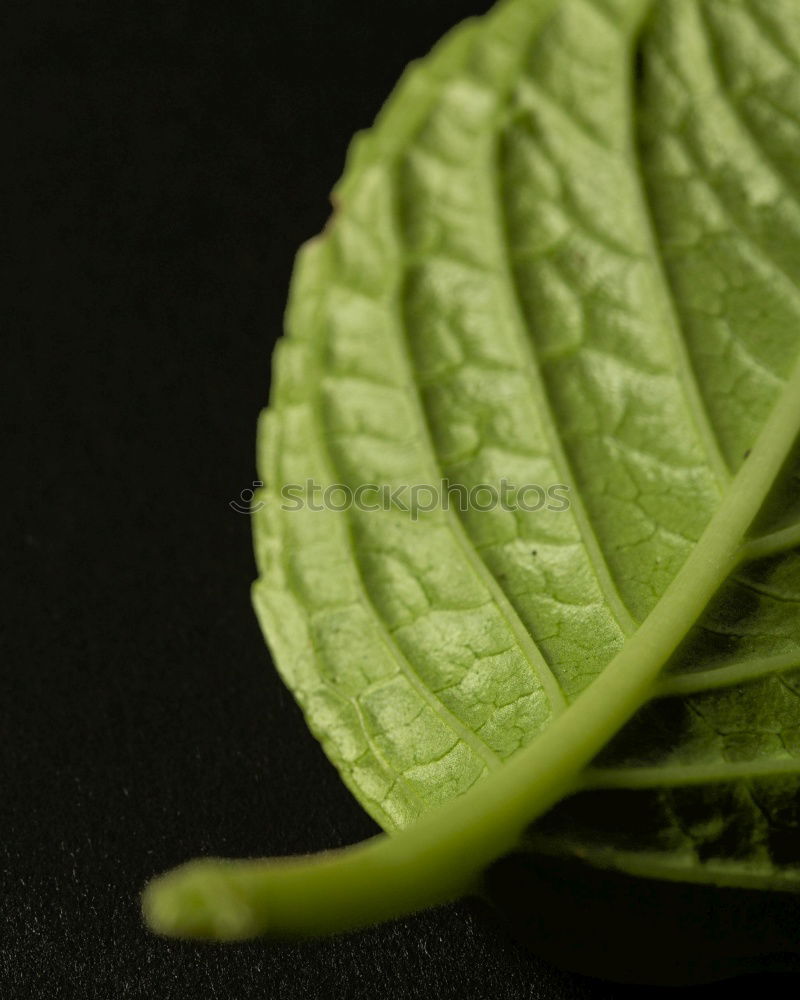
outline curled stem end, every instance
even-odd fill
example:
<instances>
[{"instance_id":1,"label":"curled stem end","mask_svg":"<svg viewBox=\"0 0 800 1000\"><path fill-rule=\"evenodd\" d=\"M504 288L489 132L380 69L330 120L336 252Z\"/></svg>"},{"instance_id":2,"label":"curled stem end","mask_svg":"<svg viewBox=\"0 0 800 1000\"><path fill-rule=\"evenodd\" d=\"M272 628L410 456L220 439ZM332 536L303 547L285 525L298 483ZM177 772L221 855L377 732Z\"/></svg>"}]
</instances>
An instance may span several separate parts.
<instances>
[{"instance_id":1,"label":"curled stem end","mask_svg":"<svg viewBox=\"0 0 800 1000\"><path fill-rule=\"evenodd\" d=\"M245 940L266 932L264 913L242 889L236 876L236 863L219 859L203 859L190 862L152 880L146 887L142 895L142 911L145 923L153 932L170 937L224 941Z\"/></svg>"}]
</instances>

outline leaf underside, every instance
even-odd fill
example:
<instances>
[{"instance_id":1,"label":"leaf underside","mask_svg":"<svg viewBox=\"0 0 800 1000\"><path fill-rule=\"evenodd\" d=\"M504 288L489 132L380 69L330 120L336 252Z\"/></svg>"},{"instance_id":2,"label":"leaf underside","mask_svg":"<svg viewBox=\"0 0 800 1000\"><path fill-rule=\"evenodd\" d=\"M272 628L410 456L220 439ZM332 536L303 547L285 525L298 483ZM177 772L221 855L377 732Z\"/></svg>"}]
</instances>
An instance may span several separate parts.
<instances>
[{"instance_id":1,"label":"leaf underside","mask_svg":"<svg viewBox=\"0 0 800 1000\"><path fill-rule=\"evenodd\" d=\"M509 0L482 19L462 24L425 61L410 68L373 129L356 138L328 230L299 254L284 338L276 352L272 399L258 433L262 492L254 529L259 572L253 600L279 670L348 787L385 830L396 831L490 775L574 703L649 618L722 504L772 410L789 391L800 349L800 3L788 0ZM651 877L754 887L800 889L800 455L792 452L746 543L746 556L709 605L673 627L683 640L648 702L605 748L584 776L584 788L533 824L525 838L530 848ZM282 510L281 488L289 484L436 484L443 478L467 488L501 482L567 486L569 510L378 511Z\"/></svg>"}]
</instances>

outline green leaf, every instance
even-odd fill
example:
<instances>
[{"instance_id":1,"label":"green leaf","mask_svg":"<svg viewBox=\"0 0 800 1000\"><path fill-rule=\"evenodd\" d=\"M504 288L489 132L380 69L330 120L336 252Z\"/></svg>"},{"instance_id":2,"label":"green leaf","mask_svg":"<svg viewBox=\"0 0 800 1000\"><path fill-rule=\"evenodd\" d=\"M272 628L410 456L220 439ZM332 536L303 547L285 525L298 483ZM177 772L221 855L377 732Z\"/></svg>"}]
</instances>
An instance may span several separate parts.
<instances>
[{"instance_id":1,"label":"green leaf","mask_svg":"<svg viewBox=\"0 0 800 1000\"><path fill-rule=\"evenodd\" d=\"M145 901L149 920L162 932L228 938L263 933L321 933L391 917L468 892L492 860L519 846L655 879L781 890L800 889L800 354L800 5L790 0L508 0L485 17L459 26L425 61L410 67L373 129L355 141L330 226L299 254L284 338L276 353L272 397L258 434L263 508L255 515L255 606L278 667L343 780L390 836L313 860L196 863L152 884ZM304 484L405 487L444 480L467 492L486 484L561 486L569 509L403 509L312 509ZM285 489L295 484L305 501L287 503Z\"/></svg>"}]
</instances>

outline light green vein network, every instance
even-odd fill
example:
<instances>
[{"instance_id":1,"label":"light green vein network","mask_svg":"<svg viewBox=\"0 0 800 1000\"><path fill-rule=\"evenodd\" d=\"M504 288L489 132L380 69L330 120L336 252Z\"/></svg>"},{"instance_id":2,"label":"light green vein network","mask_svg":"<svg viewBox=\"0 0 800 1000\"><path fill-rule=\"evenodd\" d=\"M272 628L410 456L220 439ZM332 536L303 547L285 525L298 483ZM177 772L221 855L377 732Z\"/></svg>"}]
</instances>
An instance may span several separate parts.
<instances>
[{"instance_id":1,"label":"light green vein network","mask_svg":"<svg viewBox=\"0 0 800 1000\"><path fill-rule=\"evenodd\" d=\"M145 917L161 933L221 938L326 933L400 915L469 892L487 864L520 844L649 877L786 889L798 887L800 862L771 849L771 837L793 822L800 756L800 519L769 498L794 455L800 420L800 203L794 179L800 162L800 10L764 0L507 0L484 18L464 23L406 74L372 130L355 139L330 226L299 255L283 339L275 356L272 399L259 427L259 469L266 484L254 527L259 576L253 600L278 668L347 786L391 836L309 859L194 862L151 883L145 896ZM468 489L503 477L519 483L564 484L571 500L569 511L328 511L282 509L281 487L293 483L410 485L450 480ZM571 801L606 789L659 796L664 818L657 843L632 850L602 830L571 823ZM745 832L734 859L709 838L735 794ZM707 815L687 818L679 790L704 789Z\"/></svg>"}]
</instances>

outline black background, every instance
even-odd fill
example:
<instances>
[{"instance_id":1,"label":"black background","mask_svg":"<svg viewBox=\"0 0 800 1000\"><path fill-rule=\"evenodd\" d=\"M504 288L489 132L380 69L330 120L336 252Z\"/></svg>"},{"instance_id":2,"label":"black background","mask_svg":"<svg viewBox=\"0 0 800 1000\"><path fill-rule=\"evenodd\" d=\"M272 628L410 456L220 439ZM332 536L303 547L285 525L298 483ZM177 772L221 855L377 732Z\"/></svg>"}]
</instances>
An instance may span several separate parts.
<instances>
[{"instance_id":1,"label":"black background","mask_svg":"<svg viewBox=\"0 0 800 1000\"><path fill-rule=\"evenodd\" d=\"M248 600L253 567L249 520L227 506L254 480L254 423L268 392L271 345L278 336L294 251L327 219L327 193L340 172L350 134L368 125L409 59L422 55L450 24L489 5L472 0L260 0L240 0L211 7L176 2L123 4L88 2L8 7L13 75L4 91L12 117L11 258L16 293L8 328L5 493L15 506L7 518L2 673L2 906L0 994L4 997L157 998L234 998L637 997L645 993L560 973L513 944L486 910L467 902L356 935L301 945L200 946L156 939L141 928L137 895L146 878L196 854L250 855L300 852L353 842L375 832L306 730L299 711L271 667ZM749 988L786 988L776 979L750 980Z\"/></svg>"}]
</instances>

